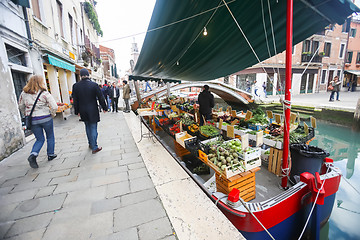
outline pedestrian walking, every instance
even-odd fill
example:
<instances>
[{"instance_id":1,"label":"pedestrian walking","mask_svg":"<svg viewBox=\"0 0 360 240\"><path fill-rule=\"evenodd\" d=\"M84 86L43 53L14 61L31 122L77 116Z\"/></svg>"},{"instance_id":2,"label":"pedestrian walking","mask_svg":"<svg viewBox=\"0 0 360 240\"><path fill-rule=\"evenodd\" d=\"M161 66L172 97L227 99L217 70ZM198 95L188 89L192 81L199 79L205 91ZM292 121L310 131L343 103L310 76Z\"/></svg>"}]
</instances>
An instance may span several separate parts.
<instances>
[{"instance_id":1,"label":"pedestrian walking","mask_svg":"<svg viewBox=\"0 0 360 240\"><path fill-rule=\"evenodd\" d=\"M266 81L265 83L264 81L262 85L265 96L265 98L267 98L267 94L266 87L267 89L266 85Z\"/></svg>"},{"instance_id":2,"label":"pedestrian walking","mask_svg":"<svg viewBox=\"0 0 360 240\"><path fill-rule=\"evenodd\" d=\"M152 90L152 89L148 81L146 81L145 93L146 91L147 93L148 86L151 92Z\"/></svg>"},{"instance_id":3,"label":"pedestrian walking","mask_svg":"<svg viewBox=\"0 0 360 240\"><path fill-rule=\"evenodd\" d=\"M30 117L31 121L31 130L35 136L36 140L33 146L29 158L28 156L29 165L33 168L38 168L38 165L36 159L45 141L44 132L45 131L47 143L47 151L48 161L51 161L58 156L54 153L55 145L55 140L52 116L56 116L56 111L58 108L57 104L55 100L49 92L47 91L44 78L38 75L35 75L30 78L28 82L23 89L19 99L19 108L21 112L24 116Z\"/></svg>"},{"instance_id":4,"label":"pedestrian walking","mask_svg":"<svg viewBox=\"0 0 360 240\"><path fill-rule=\"evenodd\" d=\"M341 83L339 80L338 76L335 76L333 80L330 82L330 86L327 88L331 90L330 98L329 101L334 101L334 97L335 93L337 94L336 99L338 101L340 101L339 98L340 85Z\"/></svg>"},{"instance_id":5,"label":"pedestrian walking","mask_svg":"<svg viewBox=\"0 0 360 240\"><path fill-rule=\"evenodd\" d=\"M125 108L124 112L127 113L131 112L130 111L130 104L129 104L131 89L130 91L130 86L128 85L126 80L124 80L123 83L124 84L123 89L123 98L125 102Z\"/></svg>"},{"instance_id":6,"label":"pedestrian walking","mask_svg":"<svg viewBox=\"0 0 360 240\"><path fill-rule=\"evenodd\" d=\"M109 111L111 110L110 105L110 96L109 98L110 92L110 88L108 84L107 85L107 80L105 80L105 82L101 89L101 91L103 95L106 102L107 107L106 110Z\"/></svg>"},{"instance_id":7,"label":"pedestrian walking","mask_svg":"<svg viewBox=\"0 0 360 240\"><path fill-rule=\"evenodd\" d=\"M112 112L116 111L117 113L118 111L118 101L120 94L119 88L116 86L115 81L112 85L110 92L111 101L112 105Z\"/></svg>"},{"instance_id":8,"label":"pedestrian walking","mask_svg":"<svg viewBox=\"0 0 360 240\"><path fill-rule=\"evenodd\" d=\"M251 84L249 80L247 78L246 80L246 91L249 92L250 92L251 88Z\"/></svg>"},{"instance_id":9,"label":"pedestrian walking","mask_svg":"<svg viewBox=\"0 0 360 240\"><path fill-rule=\"evenodd\" d=\"M214 106L214 96L210 93L208 85L204 85L203 90L199 95L198 98L199 107L200 119L200 125L201 127L204 123L204 119L207 120L211 120L212 109Z\"/></svg>"},{"instance_id":10,"label":"pedestrian walking","mask_svg":"<svg viewBox=\"0 0 360 240\"><path fill-rule=\"evenodd\" d=\"M81 121L84 121L88 142L93 154L98 152L102 150L102 147L99 147L97 143L98 132L97 131L97 124L100 120L100 117L98 109L98 100L102 107L105 114L107 106L103 95L99 87L96 83L91 81L89 77L89 72L85 69L81 69L80 74L81 80L73 85L73 91L72 91L74 106L75 114L79 115Z\"/></svg>"}]
</instances>

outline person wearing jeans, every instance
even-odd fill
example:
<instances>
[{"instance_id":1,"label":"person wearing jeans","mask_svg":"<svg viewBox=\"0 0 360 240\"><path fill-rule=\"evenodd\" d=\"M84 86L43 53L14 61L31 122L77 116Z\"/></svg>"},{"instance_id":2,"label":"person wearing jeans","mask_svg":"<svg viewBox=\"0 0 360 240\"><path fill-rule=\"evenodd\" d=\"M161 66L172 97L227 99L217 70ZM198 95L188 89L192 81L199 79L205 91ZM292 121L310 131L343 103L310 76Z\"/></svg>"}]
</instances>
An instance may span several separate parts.
<instances>
[{"instance_id":1,"label":"person wearing jeans","mask_svg":"<svg viewBox=\"0 0 360 240\"><path fill-rule=\"evenodd\" d=\"M73 99L73 103L75 114L79 115L81 121L84 121L86 133L90 149L92 149L92 153L94 154L102 150L102 147L99 147L97 143L98 132L97 131L97 124L100 120L100 117L98 107L98 100L105 114L108 109L106 104L105 99L99 87L96 83L91 81L89 77L89 72L85 69L81 69L80 74L81 80L73 85L73 89L72 93Z\"/></svg>"},{"instance_id":2,"label":"person wearing jeans","mask_svg":"<svg viewBox=\"0 0 360 240\"><path fill-rule=\"evenodd\" d=\"M331 93L329 101L334 101L334 97L335 93L337 94L336 99L338 101L340 101L339 98L340 85L341 83L339 80L338 76L335 76L333 80L330 83L333 88L331 91Z\"/></svg>"},{"instance_id":3,"label":"person wearing jeans","mask_svg":"<svg viewBox=\"0 0 360 240\"><path fill-rule=\"evenodd\" d=\"M45 82L42 76L35 75L31 77L25 87L24 87L19 99L19 108L23 115L29 116L36 100L38 98L31 116L32 118L32 125L31 129L36 139L31 151L30 155L28 159L30 167L35 168L39 168L36 160L45 141L44 132L45 131L47 143L47 154L49 162L58 156L54 153L55 147L55 140L52 116L56 116L56 111L58 108L57 104L55 100L50 93L46 90Z\"/></svg>"}]
</instances>

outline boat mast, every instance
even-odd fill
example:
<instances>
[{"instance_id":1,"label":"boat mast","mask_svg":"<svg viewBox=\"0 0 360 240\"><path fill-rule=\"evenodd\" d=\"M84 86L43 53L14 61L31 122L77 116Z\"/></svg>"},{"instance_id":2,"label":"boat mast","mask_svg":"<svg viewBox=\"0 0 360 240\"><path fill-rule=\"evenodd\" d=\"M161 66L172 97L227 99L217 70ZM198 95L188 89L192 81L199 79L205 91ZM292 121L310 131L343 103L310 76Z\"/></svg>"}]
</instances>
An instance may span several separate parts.
<instances>
[{"instance_id":1,"label":"boat mast","mask_svg":"<svg viewBox=\"0 0 360 240\"><path fill-rule=\"evenodd\" d=\"M293 31L293 0L287 0L287 12L286 17L287 15L286 30L286 59L285 82L285 99L284 103L285 111L284 130L283 149L283 154L282 173L284 176L282 179L282 187L285 188L287 187L288 164L289 148L289 130L290 126L291 96L291 88L292 66L292 53Z\"/></svg>"}]
</instances>

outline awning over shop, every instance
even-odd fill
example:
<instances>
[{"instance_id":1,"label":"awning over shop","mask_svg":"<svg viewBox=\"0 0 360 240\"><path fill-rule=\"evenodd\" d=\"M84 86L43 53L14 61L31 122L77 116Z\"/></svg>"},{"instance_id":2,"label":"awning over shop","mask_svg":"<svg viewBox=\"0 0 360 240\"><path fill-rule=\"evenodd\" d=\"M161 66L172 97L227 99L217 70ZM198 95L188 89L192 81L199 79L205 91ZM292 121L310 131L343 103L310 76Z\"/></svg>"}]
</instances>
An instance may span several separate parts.
<instances>
[{"instance_id":1,"label":"awning over shop","mask_svg":"<svg viewBox=\"0 0 360 240\"><path fill-rule=\"evenodd\" d=\"M11 0L12 2L18 5L25 7L30 8L29 0Z\"/></svg>"},{"instance_id":2,"label":"awning over shop","mask_svg":"<svg viewBox=\"0 0 360 240\"><path fill-rule=\"evenodd\" d=\"M345 72L358 76L360 76L360 71L358 70L345 70Z\"/></svg>"},{"instance_id":3,"label":"awning over shop","mask_svg":"<svg viewBox=\"0 0 360 240\"><path fill-rule=\"evenodd\" d=\"M50 64L54 66L69 70L73 72L75 72L75 65L64 61L49 54L46 56L48 56L49 64Z\"/></svg>"},{"instance_id":4,"label":"awning over shop","mask_svg":"<svg viewBox=\"0 0 360 240\"><path fill-rule=\"evenodd\" d=\"M139 58L134 70L134 76L193 81L204 81L226 76L242 70L268 58L284 51L286 42L286 0L271 1L261 0L252 1L234 0L226 0L231 13L222 1L196 0L181 0L175 1L157 0L153 12ZM360 11L350 0L294 0L294 7L293 42L296 44L316 33L322 31L327 26L334 23L343 24L346 18L354 12ZM206 31L207 35L202 34ZM235 22L232 13L237 22ZM253 53L252 48L257 56Z\"/></svg>"},{"instance_id":5,"label":"awning over shop","mask_svg":"<svg viewBox=\"0 0 360 240\"><path fill-rule=\"evenodd\" d=\"M133 80L146 81L153 81L158 82L162 80L163 80L164 83L168 83L166 82L173 83L181 83L181 81L177 80L167 79L163 79L148 77L136 76L130 75L129 78L129 80Z\"/></svg>"}]
</instances>

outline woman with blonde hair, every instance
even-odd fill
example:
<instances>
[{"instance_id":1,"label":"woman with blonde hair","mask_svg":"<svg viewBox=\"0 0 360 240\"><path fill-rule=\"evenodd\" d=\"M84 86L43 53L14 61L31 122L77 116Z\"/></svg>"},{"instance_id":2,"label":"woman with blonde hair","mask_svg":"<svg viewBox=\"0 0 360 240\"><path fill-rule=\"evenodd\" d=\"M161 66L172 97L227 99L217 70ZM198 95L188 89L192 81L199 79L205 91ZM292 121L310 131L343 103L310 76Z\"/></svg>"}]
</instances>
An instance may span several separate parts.
<instances>
[{"instance_id":1,"label":"woman with blonde hair","mask_svg":"<svg viewBox=\"0 0 360 240\"><path fill-rule=\"evenodd\" d=\"M36 140L32 148L32 150L28 159L29 163L32 168L38 168L38 165L36 159L45 141L44 132L45 131L47 142L47 154L49 162L58 156L54 153L55 141L52 116L56 116L56 111L58 107L56 102L52 95L47 91L45 83L43 77L38 75L33 75L29 80L24 88L20 96L19 103L19 108L23 115L29 116L32 110L34 105L34 108L32 115L32 125L31 129L35 136ZM38 100L35 105L34 104L37 98Z\"/></svg>"}]
</instances>

